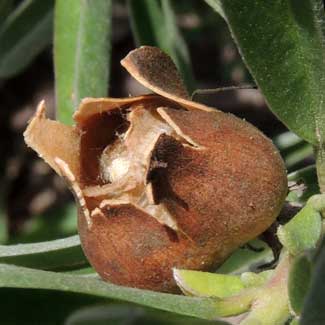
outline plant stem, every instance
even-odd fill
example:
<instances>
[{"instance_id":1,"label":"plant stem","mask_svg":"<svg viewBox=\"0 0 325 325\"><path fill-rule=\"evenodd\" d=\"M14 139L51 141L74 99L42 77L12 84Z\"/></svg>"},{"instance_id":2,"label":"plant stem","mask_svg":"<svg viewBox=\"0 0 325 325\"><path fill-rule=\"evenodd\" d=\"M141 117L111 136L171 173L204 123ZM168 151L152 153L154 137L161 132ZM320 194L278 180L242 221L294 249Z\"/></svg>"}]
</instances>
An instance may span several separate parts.
<instances>
[{"instance_id":1,"label":"plant stem","mask_svg":"<svg viewBox=\"0 0 325 325\"><path fill-rule=\"evenodd\" d=\"M250 313L248 315L241 323L243 325L247 325L258 324L262 325L273 324L284 324L290 316L289 305L289 300L287 288L288 278L288 272L290 265L290 259L289 254L285 253L277 267L273 276L261 291L253 304L252 304Z\"/></svg>"}]
</instances>

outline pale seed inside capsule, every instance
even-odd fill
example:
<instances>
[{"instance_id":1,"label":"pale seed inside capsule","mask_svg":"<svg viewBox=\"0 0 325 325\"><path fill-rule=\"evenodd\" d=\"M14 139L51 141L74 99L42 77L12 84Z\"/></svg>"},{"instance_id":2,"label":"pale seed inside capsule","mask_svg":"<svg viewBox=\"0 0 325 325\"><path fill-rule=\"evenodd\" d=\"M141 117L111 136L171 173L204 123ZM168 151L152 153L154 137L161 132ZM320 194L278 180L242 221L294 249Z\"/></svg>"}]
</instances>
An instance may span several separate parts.
<instances>
[{"instance_id":1,"label":"pale seed inside capsule","mask_svg":"<svg viewBox=\"0 0 325 325\"><path fill-rule=\"evenodd\" d=\"M106 184L102 187L106 193L102 193L110 196L105 202L105 206L109 206L112 203L131 203L141 208L160 222L177 231L177 224L164 205L154 202L152 192L151 184L146 181L152 153L156 143L162 134L177 136L172 127L158 115L156 108L145 108L140 105L136 107L131 108L126 117L130 124L128 130L124 133L117 136L114 142L106 147L101 155L99 164L100 168L100 175ZM87 196L91 196L91 188L87 188L85 192ZM98 190L95 194L98 195Z\"/></svg>"}]
</instances>

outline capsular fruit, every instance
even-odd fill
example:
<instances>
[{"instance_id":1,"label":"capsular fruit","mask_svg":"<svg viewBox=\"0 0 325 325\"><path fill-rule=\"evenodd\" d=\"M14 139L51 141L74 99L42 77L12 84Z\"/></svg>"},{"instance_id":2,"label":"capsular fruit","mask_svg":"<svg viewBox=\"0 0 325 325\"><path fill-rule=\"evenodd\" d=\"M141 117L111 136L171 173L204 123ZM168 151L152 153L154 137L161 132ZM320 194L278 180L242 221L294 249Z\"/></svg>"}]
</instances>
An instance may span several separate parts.
<instances>
[{"instance_id":1,"label":"capsular fruit","mask_svg":"<svg viewBox=\"0 0 325 325\"><path fill-rule=\"evenodd\" d=\"M44 102L40 103L36 113L25 132L25 140L55 171L67 180L79 206L78 226L83 249L91 264L103 279L122 285L168 292L173 292L177 288L172 276L172 268L199 270L210 270L218 265L237 248L265 231L275 220L283 204L287 191L286 171L282 160L276 148L263 134L250 124L232 115L221 112L190 100L177 70L169 57L158 49L146 46L132 51L121 63L135 79L151 90L154 94L122 99L110 98L85 98L74 115L75 126L68 126L46 119Z\"/></svg>"}]
</instances>

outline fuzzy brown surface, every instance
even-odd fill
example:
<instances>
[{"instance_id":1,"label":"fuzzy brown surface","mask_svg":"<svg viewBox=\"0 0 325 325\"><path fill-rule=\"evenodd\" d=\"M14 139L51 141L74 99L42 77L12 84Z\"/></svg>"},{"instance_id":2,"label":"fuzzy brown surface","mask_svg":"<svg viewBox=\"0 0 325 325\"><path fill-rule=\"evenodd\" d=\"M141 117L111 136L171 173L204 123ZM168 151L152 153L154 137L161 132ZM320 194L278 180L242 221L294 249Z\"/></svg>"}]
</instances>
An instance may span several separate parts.
<instances>
[{"instance_id":1,"label":"fuzzy brown surface","mask_svg":"<svg viewBox=\"0 0 325 325\"><path fill-rule=\"evenodd\" d=\"M165 204L176 219L180 229L179 234L160 224L153 218L131 205L112 207L105 212L105 216L96 216L91 230L88 230L83 217L79 215L79 229L85 252L92 264L102 277L119 284L161 291L173 291L177 288L171 274L173 267L198 270L210 270L220 263L236 248L258 235L270 226L280 211L286 192L286 177L282 160L271 142L253 127L231 115L221 113L167 109L167 113L179 127L204 148L198 149L183 145L171 136L161 136L152 154L152 160L167 163L167 167L153 169L148 177L154 188L156 202Z\"/></svg>"}]
</instances>

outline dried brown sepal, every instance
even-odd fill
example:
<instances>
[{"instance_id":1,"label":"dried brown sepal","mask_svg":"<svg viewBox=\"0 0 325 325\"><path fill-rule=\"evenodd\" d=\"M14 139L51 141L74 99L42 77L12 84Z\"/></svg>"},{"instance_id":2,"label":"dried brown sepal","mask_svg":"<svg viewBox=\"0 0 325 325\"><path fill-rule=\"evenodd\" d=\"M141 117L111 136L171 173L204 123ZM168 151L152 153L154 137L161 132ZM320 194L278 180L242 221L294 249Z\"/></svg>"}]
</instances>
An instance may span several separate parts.
<instances>
[{"instance_id":1,"label":"dried brown sepal","mask_svg":"<svg viewBox=\"0 0 325 325\"><path fill-rule=\"evenodd\" d=\"M216 109L212 109L202 104L191 101L188 93L178 72L176 67L169 56L168 56L157 47L143 46L132 51L121 61L121 65L130 73L130 75L143 85L155 93L171 100L189 109L199 109L209 111L216 111Z\"/></svg>"},{"instance_id":2,"label":"dried brown sepal","mask_svg":"<svg viewBox=\"0 0 325 325\"><path fill-rule=\"evenodd\" d=\"M184 85L180 75L176 67L167 55L158 48L154 47L144 46L130 52L121 62L121 65L125 67L131 75L146 87L154 92L167 98L175 99L180 98L189 99L189 95Z\"/></svg>"},{"instance_id":3,"label":"dried brown sepal","mask_svg":"<svg viewBox=\"0 0 325 325\"><path fill-rule=\"evenodd\" d=\"M24 138L27 145L31 147L60 175L60 170L54 160L56 156L59 157L69 165L71 170L76 177L79 178L80 172L79 154L80 140L80 133L78 129L65 125L56 121L50 120L46 118L44 101L41 101L38 106L35 114L24 134Z\"/></svg>"},{"instance_id":4,"label":"dried brown sepal","mask_svg":"<svg viewBox=\"0 0 325 325\"><path fill-rule=\"evenodd\" d=\"M44 108L39 109L25 133L26 142L40 154L56 171L67 179L80 205L78 221L80 237L85 252L91 264L103 278L118 284L161 291L172 291L177 288L172 276L172 267L197 270L209 270L219 264L235 249L260 234L271 225L279 213L287 192L286 173L282 159L270 140L250 124L233 116L190 101L177 71L169 57L153 47L143 47L131 52L122 62L129 72L140 82L158 94L122 99L84 99L74 117L77 125L73 128L45 119Z\"/></svg>"}]
</instances>

